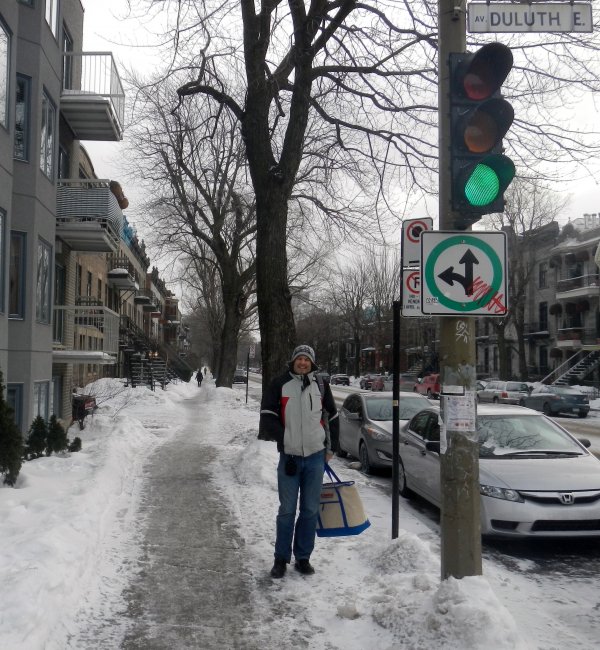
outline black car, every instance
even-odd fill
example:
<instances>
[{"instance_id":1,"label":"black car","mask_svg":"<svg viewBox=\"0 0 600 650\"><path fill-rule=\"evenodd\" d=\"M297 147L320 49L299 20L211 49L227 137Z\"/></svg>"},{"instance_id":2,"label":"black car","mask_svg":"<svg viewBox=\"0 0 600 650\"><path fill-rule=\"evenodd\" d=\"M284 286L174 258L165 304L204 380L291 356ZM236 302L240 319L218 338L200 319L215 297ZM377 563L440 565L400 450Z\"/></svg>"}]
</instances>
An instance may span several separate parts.
<instances>
[{"instance_id":1,"label":"black car","mask_svg":"<svg viewBox=\"0 0 600 650\"><path fill-rule=\"evenodd\" d=\"M577 414L579 418L584 418L588 415L590 408L588 396L578 390L568 386L546 385L541 385L533 390L529 396L525 398L524 405L530 408L543 412L547 415L557 415L564 413Z\"/></svg>"}]
</instances>

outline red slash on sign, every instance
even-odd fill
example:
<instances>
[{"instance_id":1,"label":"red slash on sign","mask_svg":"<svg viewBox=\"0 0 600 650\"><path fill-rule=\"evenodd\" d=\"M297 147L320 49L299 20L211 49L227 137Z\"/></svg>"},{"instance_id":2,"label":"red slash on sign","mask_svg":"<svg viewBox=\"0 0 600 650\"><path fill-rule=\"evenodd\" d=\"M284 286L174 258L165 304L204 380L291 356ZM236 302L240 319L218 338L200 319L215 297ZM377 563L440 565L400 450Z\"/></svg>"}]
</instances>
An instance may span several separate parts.
<instances>
[{"instance_id":1,"label":"red slash on sign","mask_svg":"<svg viewBox=\"0 0 600 650\"><path fill-rule=\"evenodd\" d=\"M407 290L413 294L420 294L420 271L412 271L406 278L406 286Z\"/></svg>"},{"instance_id":2,"label":"red slash on sign","mask_svg":"<svg viewBox=\"0 0 600 650\"><path fill-rule=\"evenodd\" d=\"M420 243L420 236L423 231L430 229L431 226L425 221L416 220L411 222L407 230L407 238L413 243Z\"/></svg>"}]
</instances>

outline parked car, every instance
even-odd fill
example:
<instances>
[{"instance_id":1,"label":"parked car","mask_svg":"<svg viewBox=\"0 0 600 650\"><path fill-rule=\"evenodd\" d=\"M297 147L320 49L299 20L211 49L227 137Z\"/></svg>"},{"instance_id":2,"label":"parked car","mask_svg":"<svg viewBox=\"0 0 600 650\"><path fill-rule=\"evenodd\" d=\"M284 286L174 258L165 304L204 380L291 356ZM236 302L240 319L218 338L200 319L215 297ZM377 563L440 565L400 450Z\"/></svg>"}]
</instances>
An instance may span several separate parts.
<instances>
[{"instance_id":1,"label":"parked car","mask_svg":"<svg viewBox=\"0 0 600 650\"><path fill-rule=\"evenodd\" d=\"M245 370L236 369L234 373L233 379L233 383L246 383L248 382L248 378Z\"/></svg>"},{"instance_id":2,"label":"parked car","mask_svg":"<svg viewBox=\"0 0 600 650\"><path fill-rule=\"evenodd\" d=\"M379 375L371 374L366 374L361 377L360 376L359 384L360 388L366 390L370 390L373 379L374 378L378 376Z\"/></svg>"},{"instance_id":3,"label":"parked car","mask_svg":"<svg viewBox=\"0 0 600 650\"><path fill-rule=\"evenodd\" d=\"M527 407L542 411L547 415L558 415L562 413L570 413L577 414L580 418L584 418L588 415L590 408L588 396L580 391L571 387L564 386L542 385L533 390L529 396L525 398L524 402Z\"/></svg>"},{"instance_id":4,"label":"parked car","mask_svg":"<svg viewBox=\"0 0 600 650\"><path fill-rule=\"evenodd\" d=\"M525 400L529 395L529 388L526 383L517 381L508 381L492 380L486 384L483 388L477 391L477 398L479 402L488 402L518 405L525 405Z\"/></svg>"},{"instance_id":5,"label":"parked car","mask_svg":"<svg viewBox=\"0 0 600 650\"><path fill-rule=\"evenodd\" d=\"M339 412L339 442L338 455L344 457L348 454L360 460L362 470L369 474L373 468L390 468L392 460L392 424L393 408L391 391L382 393L351 393L345 400ZM401 392L399 400L399 417L401 426L417 412L428 406L429 402L425 397L408 392Z\"/></svg>"},{"instance_id":6,"label":"parked car","mask_svg":"<svg viewBox=\"0 0 600 650\"><path fill-rule=\"evenodd\" d=\"M350 380L347 374L335 374L331 376L331 378L330 383L334 385L340 385L349 386L350 384Z\"/></svg>"},{"instance_id":7,"label":"parked car","mask_svg":"<svg viewBox=\"0 0 600 650\"><path fill-rule=\"evenodd\" d=\"M386 375L378 375L374 376L371 382L371 391L391 391L393 386L393 379L392 375Z\"/></svg>"},{"instance_id":8,"label":"parked car","mask_svg":"<svg viewBox=\"0 0 600 650\"><path fill-rule=\"evenodd\" d=\"M413 387L413 391L425 395L429 398L438 398L441 392L440 383L440 374L430 374L422 378L418 378Z\"/></svg>"},{"instance_id":9,"label":"parked car","mask_svg":"<svg viewBox=\"0 0 600 650\"><path fill-rule=\"evenodd\" d=\"M481 530L483 535L519 538L528 537L574 537L600 536L600 461L586 449L590 444L588 440L577 440L557 423L537 411L516 406L482 404L477 409L477 432L479 439L479 476L481 507ZM439 409L433 407L418 413L402 428L400 436L400 493L407 498L414 492L439 507L441 490L440 477L440 432Z\"/></svg>"}]
</instances>

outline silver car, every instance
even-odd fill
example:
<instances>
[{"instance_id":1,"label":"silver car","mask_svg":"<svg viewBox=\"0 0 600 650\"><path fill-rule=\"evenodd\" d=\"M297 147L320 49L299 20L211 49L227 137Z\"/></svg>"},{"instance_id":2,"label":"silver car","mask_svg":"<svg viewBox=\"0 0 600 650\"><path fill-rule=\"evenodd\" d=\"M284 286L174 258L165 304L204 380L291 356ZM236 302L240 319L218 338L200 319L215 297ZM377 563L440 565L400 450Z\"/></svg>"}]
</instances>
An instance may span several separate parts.
<instances>
[{"instance_id":1,"label":"silver car","mask_svg":"<svg viewBox=\"0 0 600 650\"><path fill-rule=\"evenodd\" d=\"M479 402L488 402L505 404L524 405L526 399L529 395L529 388L526 383L518 381L508 381L492 380L479 390L477 390L477 398Z\"/></svg>"},{"instance_id":2,"label":"silver car","mask_svg":"<svg viewBox=\"0 0 600 650\"><path fill-rule=\"evenodd\" d=\"M373 468L391 468L392 458L392 421L393 409L391 392L379 392L377 393L352 393L345 400L339 412L339 447L337 453L342 457L350 455L360 460L362 470L369 474ZM431 405L425 397L407 392L399 392L399 417L401 427L417 412Z\"/></svg>"},{"instance_id":3,"label":"silver car","mask_svg":"<svg viewBox=\"0 0 600 650\"><path fill-rule=\"evenodd\" d=\"M479 473L481 504L481 531L483 535L507 537L577 537L600 536L600 461L585 448L590 446L587 440L578 441L559 425L541 413L523 407L480 405L477 409L477 430L479 438ZM439 444L440 436L439 409L430 408L415 415L401 431L400 452L400 491L404 497L416 493L440 507L440 491Z\"/></svg>"}]
</instances>

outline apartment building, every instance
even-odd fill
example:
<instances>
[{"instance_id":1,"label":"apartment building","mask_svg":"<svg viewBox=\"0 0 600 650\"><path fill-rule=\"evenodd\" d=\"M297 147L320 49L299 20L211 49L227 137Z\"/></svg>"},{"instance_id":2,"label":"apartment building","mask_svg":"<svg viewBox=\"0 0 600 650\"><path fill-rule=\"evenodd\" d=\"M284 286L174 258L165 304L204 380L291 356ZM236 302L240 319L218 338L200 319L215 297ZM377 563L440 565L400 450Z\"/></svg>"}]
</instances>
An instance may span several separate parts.
<instances>
[{"instance_id":1,"label":"apartment building","mask_svg":"<svg viewBox=\"0 0 600 650\"><path fill-rule=\"evenodd\" d=\"M0 364L7 397L21 429L25 432L36 415L70 418L72 390L102 376L120 376L132 367L128 354L144 360L152 349L155 356L178 356L177 350L162 350L163 331L172 328L171 321L181 322L177 308L168 323L162 316L168 292L157 273L149 273L150 260L123 212L128 206L119 182L98 178L82 141L118 141L122 138L125 96L112 53L83 52L84 10L79 0L11 0L0 4ZM192 372L179 363L182 377ZM161 300L146 301L145 293Z\"/></svg>"}]
</instances>

